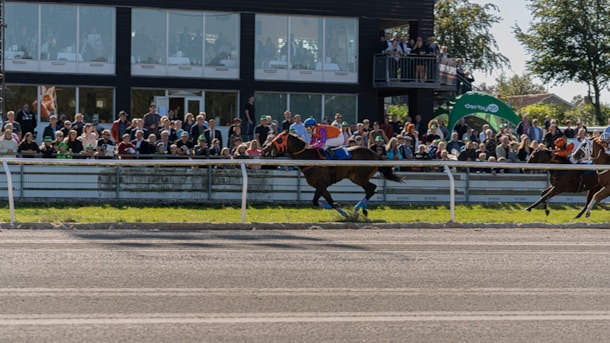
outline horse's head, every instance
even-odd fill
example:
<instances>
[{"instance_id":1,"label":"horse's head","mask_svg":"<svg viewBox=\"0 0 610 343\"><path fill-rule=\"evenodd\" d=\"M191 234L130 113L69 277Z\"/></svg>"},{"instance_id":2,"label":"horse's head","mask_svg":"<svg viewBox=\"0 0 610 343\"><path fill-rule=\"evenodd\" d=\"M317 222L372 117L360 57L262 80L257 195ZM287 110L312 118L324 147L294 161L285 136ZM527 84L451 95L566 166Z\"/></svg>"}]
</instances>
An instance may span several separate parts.
<instances>
[{"instance_id":1,"label":"horse's head","mask_svg":"<svg viewBox=\"0 0 610 343\"><path fill-rule=\"evenodd\" d=\"M289 134L285 131L275 136L272 140L266 143L261 150L264 156L273 156L279 153L284 153L288 150L287 148L288 138Z\"/></svg>"},{"instance_id":2,"label":"horse's head","mask_svg":"<svg viewBox=\"0 0 610 343\"><path fill-rule=\"evenodd\" d=\"M553 156L553 152L550 150L546 148L538 148L531 153L527 162L528 163L545 163L550 162Z\"/></svg>"},{"instance_id":3,"label":"horse's head","mask_svg":"<svg viewBox=\"0 0 610 343\"><path fill-rule=\"evenodd\" d=\"M592 155L592 144L591 140L587 139L583 139L579 145L572 154L573 158L578 161L583 160L590 160Z\"/></svg>"}]
</instances>

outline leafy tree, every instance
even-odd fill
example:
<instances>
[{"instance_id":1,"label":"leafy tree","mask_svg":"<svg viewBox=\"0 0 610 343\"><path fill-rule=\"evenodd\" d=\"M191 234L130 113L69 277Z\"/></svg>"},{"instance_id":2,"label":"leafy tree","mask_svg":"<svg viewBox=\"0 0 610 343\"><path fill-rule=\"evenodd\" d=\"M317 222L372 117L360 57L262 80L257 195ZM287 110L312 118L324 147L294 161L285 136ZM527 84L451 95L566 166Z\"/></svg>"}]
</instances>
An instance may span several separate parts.
<instances>
[{"instance_id":1,"label":"leafy tree","mask_svg":"<svg viewBox=\"0 0 610 343\"><path fill-rule=\"evenodd\" d=\"M534 104L520 109L519 112L522 118L526 114L529 116L530 120L538 119L540 123L544 122L546 115L553 119L556 119L559 125L565 121L565 108L554 104L546 104L540 103L538 104Z\"/></svg>"},{"instance_id":2,"label":"leafy tree","mask_svg":"<svg viewBox=\"0 0 610 343\"><path fill-rule=\"evenodd\" d=\"M538 94L546 92L544 85L536 84L532 79L531 74L525 74L521 76L517 75L513 75L511 78L505 77L507 76L503 73L496 79L497 85L497 90L498 94L502 97L515 96L519 95Z\"/></svg>"},{"instance_id":3,"label":"leafy tree","mask_svg":"<svg viewBox=\"0 0 610 343\"><path fill-rule=\"evenodd\" d=\"M408 116L409 111L408 110L408 105L405 103L397 103L395 104L389 105L388 110L388 115L393 116L391 115L396 115L401 122L404 122L405 120Z\"/></svg>"},{"instance_id":4,"label":"leafy tree","mask_svg":"<svg viewBox=\"0 0 610 343\"><path fill-rule=\"evenodd\" d=\"M501 17L494 14L500 10L496 5L489 3L482 5L472 3L467 0L438 0L435 5L435 31L439 44L448 46L451 55L463 59L465 64L469 65L472 70L478 70L490 74L493 70L500 69L508 64L508 58L497 52L499 48L494 36L489 33L492 26L500 21Z\"/></svg>"},{"instance_id":5,"label":"leafy tree","mask_svg":"<svg viewBox=\"0 0 610 343\"><path fill-rule=\"evenodd\" d=\"M595 99L594 103L596 120L598 124L603 122L600 100L600 93L608 84L610 80L610 4L608 0L531 0L527 7L532 11L533 22L526 33L517 25L514 30L518 40L525 48L532 58L527 63L528 68L546 82L565 83L569 81L585 83L593 90Z\"/></svg>"}]
</instances>

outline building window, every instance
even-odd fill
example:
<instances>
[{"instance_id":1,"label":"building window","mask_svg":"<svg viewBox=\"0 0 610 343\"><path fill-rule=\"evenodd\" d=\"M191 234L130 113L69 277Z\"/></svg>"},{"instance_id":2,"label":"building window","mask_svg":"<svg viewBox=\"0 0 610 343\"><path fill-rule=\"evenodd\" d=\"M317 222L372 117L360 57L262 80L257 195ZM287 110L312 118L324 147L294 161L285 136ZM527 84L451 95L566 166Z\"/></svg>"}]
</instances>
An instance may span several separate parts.
<instances>
[{"instance_id":1,"label":"building window","mask_svg":"<svg viewBox=\"0 0 610 343\"><path fill-rule=\"evenodd\" d=\"M39 112L37 105L37 87L28 85L6 85L5 95L6 103L6 111L12 110L16 113L22 108L23 104L27 103L30 107L31 111L35 113Z\"/></svg>"},{"instance_id":2,"label":"building window","mask_svg":"<svg viewBox=\"0 0 610 343\"><path fill-rule=\"evenodd\" d=\"M178 11L153 10L149 9L133 9L132 14L132 55L131 59L133 75L155 76L200 77L228 79L239 79L239 14L214 12ZM150 25L151 21L160 25Z\"/></svg>"},{"instance_id":3,"label":"building window","mask_svg":"<svg viewBox=\"0 0 610 343\"><path fill-rule=\"evenodd\" d=\"M60 5L43 5L8 3L6 7L7 33L7 42L5 55L7 71L65 73L114 74L115 36L115 9L108 7L78 6Z\"/></svg>"},{"instance_id":4,"label":"building window","mask_svg":"<svg viewBox=\"0 0 610 343\"><path fill-rule=\"evenodd\" d=\"M358 19L299 16L257 15L255 21L256 38L255 53L255 78L259 80L286 80L312 82L356 83L358 79L357 70L358 38Z\"/></svg>"},{"instance_id":5,"label":"building window","mask_svg":"<svg viewBox=\"0 0 610 343\"><path fill-rule=\"evenodd\" d=\"M237 114L237 92L205 91L205 111L208 119L215 119L218 126L228 126L232 125L232 120Z\"/></svg>"},{"instance_id":6,"label":"building window","mask_svg":"<svg viewBox=\"0 0 610 343\"><path fill-rule=\"evenodd\" d=\"M79 112L83 114L86 122L112 123L114 117L113 110L114 106L113 102L114 96L114 90L111 88L95 88L79 87L79 106L80 110Z\"/></svg>"},{"instance_id":7,"label":"building window","mask_svg":"<svg viewBox=\"0 0 610 343\"><path fill-rule=\"evenodd\" d=\"M132 63L139 64L164 64L166 53L166 11L146 9L132 9Z\"/></svg>"},{"instance_id":8,"label":"building window","mask_svg":"<svg viewBox=\"0 0 610 343\"><path fill-rule=\"evenodd\" d=\"M357 95L315 94L289 93L257 92L255 95L255 103L257 112L261 115L269 115L280 123L284 120L283 115L285 110L291 111L293 115L300 114L303 120L312 117L321 122L327 117L331 123L336 112L341 113L344 120L352 124L357 121ZM260 120L260 116L256 120Z\"/></svg>"},{"instance_id":9,"label":"building window","mask_svg":"<svg viewBox=\"0 0 610 343\"><path fill-rule=\"evenodd\" d=\"M135 89L135 88L131 90L131 95L130 118L143 118L144 114L148 113L150 104L154 103L156 97L162 97L166 95L166 91L163 89Z\"/></svg>"}]
</instances>

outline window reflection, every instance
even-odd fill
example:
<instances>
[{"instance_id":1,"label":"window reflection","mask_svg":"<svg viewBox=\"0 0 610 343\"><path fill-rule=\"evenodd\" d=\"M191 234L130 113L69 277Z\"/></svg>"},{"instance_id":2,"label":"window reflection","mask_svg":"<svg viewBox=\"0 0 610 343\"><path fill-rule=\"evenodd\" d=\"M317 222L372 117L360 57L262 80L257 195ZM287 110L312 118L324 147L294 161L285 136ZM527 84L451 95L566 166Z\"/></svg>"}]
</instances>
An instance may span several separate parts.
<instances>
[{"instance_id":1,"label":"window reflection","mask_svg":"<svg viewBox=\"0 0 610 343\"><path fill-rule=\"evenodd\" d=\"M79 103L80 111L84 116L86 122L111 123L113 119L113 97L114 93L112 88L93 88L79 87Z\"/></svg>"},{"instance_id":2,"label":"window reflection","mask_svg":"<svg viewBox=\"0 0 610 343\"><path fill-rule=\"evenodd\" d=\"M12 3L6 5L6 14L5 18L7 26L6 33L5 58L10 59L38 59L38 5L32 4L20 4Z\"/></svg>"},{"instance_id":3,"label":"window reflection","mask_svg":"<svg viewBox=\"0 0 610 343\"><path fill-rule=\"evenodd\" d=\"M53 60L74 61L78 61L77 51L76 22L77 24L76 10L76 6L48 5L41 5L41 39L40 52L41 60Z\"/></svg>"},{"instance_id":4,"label":"window reflection","mask_svg":"<svg viewBox=\"0 0 610 343\"><path fill-rule=\"evenodd\" d=\"M350 19L340 19L330 18L326 20L325 39L325 59L324 70L336 70L354 72L356 71L357 41L357 24L356 20Z\"/></svg>"},{"instance_id":5,"label":"window reflection","mask_svg":"<svg viewBox=\"0 0 610 343\"><path fill-rule=\"evenodd\" d=\"M79 35L81 39L79 46L79 52L83 61L112 62L114 61L115 48L114 47L115 36L114 31L115 26L114 13L114 9L107 8L84 6L79 7Z\"/></svg>"},{"instance_id":6,"label":"window reflection","mask_svg":"<svg viewBox=\"0 0 610 343\"><path fill-rule=\"evenodd\" d=\"M166 50L166 11L158 10L150 10L132 9L132 63L159 64L165 64Z\"/></svg>"},{"instance_id":7,"label":"window reflection","mask_svg":"<svg viewBox=\"0 0 610 343\"><path fill-rule=\"evenodd\" d=\"M205 64L209 66L216 66L237 67L239 58L238 31L238 16L234 14L220 13L205 13Z\"/></svg>"},{"instance_id":8,"label":"window reflection","mask_svg":"<svg viewBox=\"0 0 610 343\"><path fill-rule=\"evenodd\" d=\"M168 64L181 64L202 65L203 45L202 47L203 37L202 31L203 29L203 13L199 12L170 12L169 17L169 53Z\"/></svg>"},{"instance_id":9,"label":"window reflection","mask_svg":"<svg viewBox=\"0 0 610 343\"><path fill-rule=\"evenodd\" d=\"M284 16L258 15L256 17L255 29L256 33L255 64L256 68L287 68L288 64L287 57L287 52L280 54L280 46L284 46L288 36L288 17Z\"/></svg>"},{"instance_id":10,"label":"window reflection","mask_svg":"<svg viewBox=\"0 0 610 343\"><path fill-rule=\"evenodd\" d=\"M291 17L290 24L290 37L288 41L284 43L282 50L282 54L287 54L289 57L289 62L292 69L316 69L321 70L321 65L316 65L321 57L321 35L322 19L310 17Z\"/></svg>"}]
</instances>

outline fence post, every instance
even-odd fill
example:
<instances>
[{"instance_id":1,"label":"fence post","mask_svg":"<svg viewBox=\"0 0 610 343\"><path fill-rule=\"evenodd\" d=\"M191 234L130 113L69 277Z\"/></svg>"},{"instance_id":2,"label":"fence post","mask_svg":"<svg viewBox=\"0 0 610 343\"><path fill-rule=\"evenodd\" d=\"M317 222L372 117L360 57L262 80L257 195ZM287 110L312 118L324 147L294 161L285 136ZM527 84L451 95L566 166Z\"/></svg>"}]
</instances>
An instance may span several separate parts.
<instances>
[{"instance_id":1,"label":"fence post","mask_svg":"<svg viewBox=\"0 0 610 343\"><path fill-rule=\"evenodd\" d=\"M2 159L2 162L4 170L6 175L7 181L7 193L9 205L10 217L11 224L15 224L15 215L14 200L13 189L12 176L9 168L7 163L5 159Z\"/></svg>"},{"instance_id":2,"label":"fence post","mask_svg":"<svg viewBox=\"0 0 610 343\"><path fill-rule=\"evenodd\" d=\"M453 222L455 221L455 182L453 174L452 174L451 170L447 164L445 164L444 167L445 172L447 173L449 178L450 184L450 221Z\"/></svg>"},{"instance_id":3,"label":"fence post","mask_svg":"<svg viewBox=\"0 0 610 343\"><path fill-rule=\"evenodd\" d=\"M241 212L241 222L244 223L246 222L246 215L247 201L248 179L247 170L245 162L242 161L240 164L241 166L242 178L243 182L242 187L242 191Z\"/></svg>"}]
</instances>

